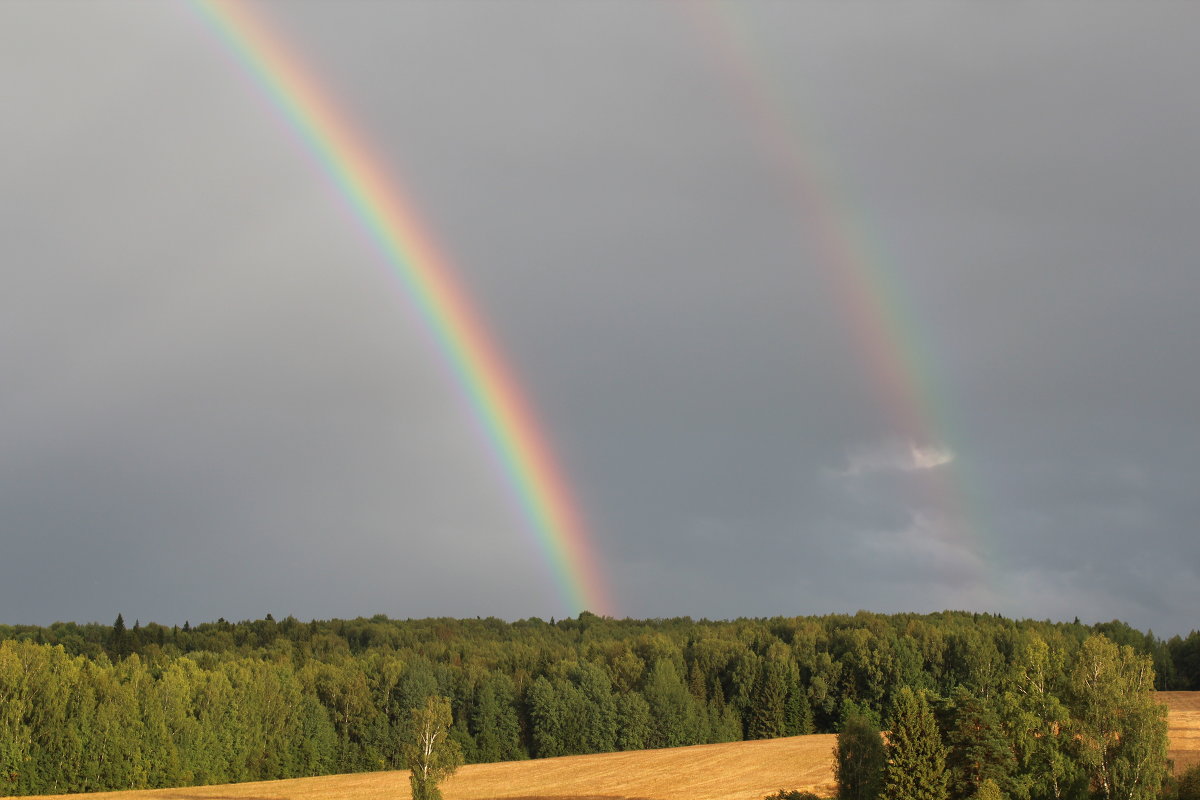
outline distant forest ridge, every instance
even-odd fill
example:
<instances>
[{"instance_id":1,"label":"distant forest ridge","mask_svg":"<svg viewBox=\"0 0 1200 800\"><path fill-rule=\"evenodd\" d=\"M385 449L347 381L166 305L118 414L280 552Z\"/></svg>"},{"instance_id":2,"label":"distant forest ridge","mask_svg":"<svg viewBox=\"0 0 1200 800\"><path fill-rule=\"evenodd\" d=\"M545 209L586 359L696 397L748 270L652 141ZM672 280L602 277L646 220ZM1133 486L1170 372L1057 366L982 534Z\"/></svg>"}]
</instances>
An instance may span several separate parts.
<instances>
[{"instance_id":1,"label":"distant forest ridge","mask_svg":"<svg viewBox=\"0 0 1200 800\"><path fill-rule=\"evenodd\" d=\"M577 617L546 621L536 617L510 622L493 617L392 619L380 613L368 618L300 621L291 616L278 621L269 613L264 619L229 622L222 618L214 622L168 626L135 620L130 628L120 613L114 624L59 622L46 626L0 624L0 641L23 641L62 646L67 653L95 659L105 653L111 661L136 653L144 657L198 653L248 653L286 641L312 654L314 645L357 655L373 649L410 650L436 659L445 642L533 642L571 646L608 640L633 642L652 634L664 635L679 647L702 638L735 639L760 643L772 638L791 645L799 634L862 629L878 636L912 638L926 629L950 634L964 625L999 630L1046 632L1081 640L1095 633L1152 658L1158 690L1200 690L1200 631L1193 629L1187 637L1176 635L1164 640L1118 620L1094 624L1009 619L997 614L957 611L922 614L883 614L861 611L854 614L713 620L682 617L639 620L601 617L585 611Z\"/></svg>"},{"instance_id":2,"label":"distant forest ridge","mask_svg":"<svg viewBox=\"0 0 1200 800\"><path fill-rule=\"evenodd\" d=\"M1007 619L996 615L951 611L929 614L858 614L715 621L690 619L618 620L587 613L563 620L435 619L397 620L381 617L305 622L289 618L176 626L127 622L0 627L0 796L217 783L402 768L401 747L411 736L411 710L433 694L449 698L454 718L450 732L470 763L833 732L851 715L884 725L899 692L906 687L927 694L948 728L968 706L1014 720L1035 687L1041 702L1060 701L1065 725L1082 696L1073 673L1089 652L1101 653L1116 675L1152 673L1158 689L1200 690L1200 632L1164 641L1117 621L1095 625ZM1035 768L1016 763L1005 790L1017 798L1039 799L1036 783L1020 784ZM998 733L1017 741L1048 742L1042 734L1007 729ZM1103 636L1109 650L1084 644Z\"/></svg>"}]
</instances>

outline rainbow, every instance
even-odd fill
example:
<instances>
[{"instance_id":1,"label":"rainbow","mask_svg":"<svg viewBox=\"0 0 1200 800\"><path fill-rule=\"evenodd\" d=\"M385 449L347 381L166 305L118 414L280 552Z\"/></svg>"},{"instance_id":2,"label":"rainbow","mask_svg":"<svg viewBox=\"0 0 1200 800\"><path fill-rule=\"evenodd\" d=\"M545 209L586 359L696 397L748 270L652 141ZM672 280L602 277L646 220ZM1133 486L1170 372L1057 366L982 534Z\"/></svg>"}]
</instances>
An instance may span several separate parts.
<instances>
[{"instance_id":1,"label":"rainbow","mask_svg":"<svg viewBox=\"0 0 1200 800\"><path fill-rule=\"evenodd\" d=\"M389 177L362 137L285 44L243 3L226 0L192 0L191 4L225 43L297 134L338 189L432 334L473 410L553 574L562 599L572 614L586 609L601 614L613 614L608 588L584 521L565 476L515 376L456 279L449 260L439 248L394 179Z\"/></svg>"},{"instance_id":2,"label":"rainbow","mask_svg":"<svg viewBox=\"0 0 1200 800\"><path fill-rule=\"evenodd\" d=\"M919 321L914 318L895 269L873 243L864 213L851 205L830 174L805 127L788 114L794 103L770 78L770 72L756 56L751 29L735 11L739 6L714 0L675 3L699 33L732 97L736 98L746 120L753 125L758 146L773 163L815 251L846 318L846 327L862 357L864 376L875 392L882 416L895 439L911 450L913 467L922 473L925 506L937 514L944 544L962 552L967 574L959 576L976 593L971 599L978 604L995 601L994 558L973 508L980 501L967 476L969 467L952 446L952 414L928 356L932 350L920 334Z\"/></svg>"}]
</instances>

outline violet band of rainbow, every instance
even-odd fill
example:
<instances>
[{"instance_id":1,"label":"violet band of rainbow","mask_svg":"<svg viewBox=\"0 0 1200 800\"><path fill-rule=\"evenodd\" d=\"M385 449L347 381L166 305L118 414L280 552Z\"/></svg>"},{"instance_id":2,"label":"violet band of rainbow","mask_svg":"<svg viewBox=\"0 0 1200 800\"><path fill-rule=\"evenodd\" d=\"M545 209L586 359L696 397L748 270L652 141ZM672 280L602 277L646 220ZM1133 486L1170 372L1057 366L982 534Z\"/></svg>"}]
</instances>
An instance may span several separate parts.
<instances>
[{"instance_id":1,"label":"violet band of rainbow","mask_svg":"<svg viewBox=\"0 0 1200 800\"><path fill-rule=\"evenodd\" d=\"M432 238L395 178L382 168L353 122L338 109L297 55L246 4L227 0L190 0L195 8L308 148L323 172L332 180L426 326L474 412L553 577L562 600L571 614L584 610L613 615L608 586L571 486L522 390L519 381L457 281L453 267Z\"/></svg>"}]
</instances>

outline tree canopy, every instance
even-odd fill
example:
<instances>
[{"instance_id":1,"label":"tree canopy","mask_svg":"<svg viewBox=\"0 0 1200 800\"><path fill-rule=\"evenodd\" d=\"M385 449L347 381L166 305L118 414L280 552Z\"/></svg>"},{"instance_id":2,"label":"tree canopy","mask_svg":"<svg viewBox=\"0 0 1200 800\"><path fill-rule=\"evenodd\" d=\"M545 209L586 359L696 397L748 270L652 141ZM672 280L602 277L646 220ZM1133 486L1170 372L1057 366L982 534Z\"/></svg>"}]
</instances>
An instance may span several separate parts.
<instances>
[{"instance_id":1,"label":"tree canopy","mask_svg":"<svg viewBox=\"0 0 1200 800\"><path fill-rule=\"evenodd\" d=\"M406 767L403 744L413 741L419 726L413 715L432 696L447 698L447 736L470 762L691 744L812 732L851 732L857 715L879 730L891 709L923 701L934 714L947 754L946 766L952 800L986 794L993 783L1010 800L1145 800L1162 781L1163 723L1150 688L1186 688L1196 681L1197 634L1164 642L1119 623L1089 626L955 612L886 615L860 614L715 621L689 619L617 620L584 613L573 619L504 621L492 618L395 620L384 617L302 622L291 617L191 625L58 623L48 627L0 626L0 794L37 794L215 783Z\"/></svg>"}]
</instances>

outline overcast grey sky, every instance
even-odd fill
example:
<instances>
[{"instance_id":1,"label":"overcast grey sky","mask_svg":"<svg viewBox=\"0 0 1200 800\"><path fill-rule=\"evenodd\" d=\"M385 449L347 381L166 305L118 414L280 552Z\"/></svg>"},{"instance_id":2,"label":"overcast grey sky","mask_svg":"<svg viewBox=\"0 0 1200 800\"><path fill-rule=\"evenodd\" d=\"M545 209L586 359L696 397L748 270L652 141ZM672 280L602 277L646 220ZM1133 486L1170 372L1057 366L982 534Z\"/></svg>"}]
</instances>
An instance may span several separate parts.
<instances>
[{"instance_id":1,"label":"overcast grey sky","mask_svg":"<svg viewBox=\"0 0 1200 800\"><path fill-rule=\"evenodd\" d=\"M577 495L620 615L719 617L962 608L1038 618L1126 621L1164 635L1200 628L1200 381L1195 344L1200 340L1200 110L1196 4L930 4L749 2L723 7L661 2L291 2L254 5L361 131L437 237L528 394ZM185 4L9 2L0 14L0 622L245 619L263 616L561 616L570 612L430 334L317 161L201 17ZM910 441L837 280L856 266L891 284L885 353L913 358L906 380L931 394L921 410L929 441ZM842 223L834 243L866 248L860 262L831 258L814 207Z\"/></svg>"}]
</instances>

